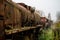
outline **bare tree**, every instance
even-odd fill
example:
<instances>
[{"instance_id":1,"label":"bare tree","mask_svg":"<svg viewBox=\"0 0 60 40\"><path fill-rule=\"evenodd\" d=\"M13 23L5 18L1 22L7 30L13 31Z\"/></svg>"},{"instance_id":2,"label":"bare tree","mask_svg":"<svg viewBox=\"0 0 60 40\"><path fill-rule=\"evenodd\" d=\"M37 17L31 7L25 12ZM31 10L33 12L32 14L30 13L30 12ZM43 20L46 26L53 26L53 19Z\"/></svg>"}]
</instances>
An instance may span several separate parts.
<instances>
[{"instance_id":1,"label":"bare tree","mask_svg":"<svg viewBox=\"0 0 60 40\"><path fill-rule=\"evenodd\" d=\"M57 21L60 21L60 12L57 12Z\"/></svg>"}]
</instances>

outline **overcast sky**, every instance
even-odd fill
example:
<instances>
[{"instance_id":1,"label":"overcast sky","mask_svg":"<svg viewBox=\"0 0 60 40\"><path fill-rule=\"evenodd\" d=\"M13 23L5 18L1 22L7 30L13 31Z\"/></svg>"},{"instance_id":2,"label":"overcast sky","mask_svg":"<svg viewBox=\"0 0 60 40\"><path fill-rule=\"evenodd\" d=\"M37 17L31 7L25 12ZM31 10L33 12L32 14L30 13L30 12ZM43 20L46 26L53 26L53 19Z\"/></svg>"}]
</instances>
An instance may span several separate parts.
<instances>
[{"instance_id":1,"label":"overcast sky","mask_svg":"<svg viewBox=\"0 0 60 40\"><path fill-rule=\"evenodd\" d=\"M44 11L46 18L49 12L50 14L51 12L51 16L52 20L56 21L54 20L56 20L56 15L57 11L60 11L60 0L12 0L15 2L22 2L26 4L36 8L36 9Z\"/></svg>"}]
</instances>

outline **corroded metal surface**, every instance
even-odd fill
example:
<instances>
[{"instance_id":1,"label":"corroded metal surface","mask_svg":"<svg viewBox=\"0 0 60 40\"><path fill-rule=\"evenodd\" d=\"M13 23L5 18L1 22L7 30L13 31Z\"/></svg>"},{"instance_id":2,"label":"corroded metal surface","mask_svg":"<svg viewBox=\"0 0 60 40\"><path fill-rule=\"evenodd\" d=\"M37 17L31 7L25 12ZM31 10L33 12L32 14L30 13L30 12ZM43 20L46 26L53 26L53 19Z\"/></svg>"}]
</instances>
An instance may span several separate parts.
<instances>
[{"instance_id":1,"label":"corroded metal surface","mask_svg":"<svg viewBox=\"0 0 60 40\"><path fill-rule=\"evenodd\" d=\"M36 27L31 26L33 27L29 27L17 28L9 30L5 30L6 34L7 35L20 32L33 29L41 28L43 26L41 25Z\"/></svg>"}]
</instances>

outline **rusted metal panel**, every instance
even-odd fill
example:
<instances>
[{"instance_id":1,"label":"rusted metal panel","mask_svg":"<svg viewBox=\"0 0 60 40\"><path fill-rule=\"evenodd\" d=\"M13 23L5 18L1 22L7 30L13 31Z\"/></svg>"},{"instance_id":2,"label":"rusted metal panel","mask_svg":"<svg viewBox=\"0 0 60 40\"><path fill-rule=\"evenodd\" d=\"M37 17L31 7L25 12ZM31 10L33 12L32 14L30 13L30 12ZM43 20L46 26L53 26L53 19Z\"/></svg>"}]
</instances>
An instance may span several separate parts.
<instances>
[{"instance_id":1,"label":"rusted metal panel","mask_svg":"<svg viewBox=\"0 0 60 40\"><path fill-rule=\"evenodd\" d=\"M4 9L4 0L0 0L0 40L4 40L4 14L5 16Z\"/></svg>"},{"instance_id":2,"label":"rusted metal panel","mask_svg":"<svg viewBox=\"0 0 60 40\"><path fill-rule=\"evenodd\" d=\"M4 4L0 2L0 15L4 16Z\"/></svg>"},{"instance_id":3,"label":"rusted metal panel","mask_svg":"<svg viewBox=\"0 0 60 40\"><path fill-rule=\"evenodd\" d=\"M17 8L14 6L13 6L10 4L6 2L5 6L6 4L5 9L5 13L6 11L5 18L5 24L6 26L9 25L13 28L20 27L21 27L21 11Z\"/></svg>"}]
</instances>

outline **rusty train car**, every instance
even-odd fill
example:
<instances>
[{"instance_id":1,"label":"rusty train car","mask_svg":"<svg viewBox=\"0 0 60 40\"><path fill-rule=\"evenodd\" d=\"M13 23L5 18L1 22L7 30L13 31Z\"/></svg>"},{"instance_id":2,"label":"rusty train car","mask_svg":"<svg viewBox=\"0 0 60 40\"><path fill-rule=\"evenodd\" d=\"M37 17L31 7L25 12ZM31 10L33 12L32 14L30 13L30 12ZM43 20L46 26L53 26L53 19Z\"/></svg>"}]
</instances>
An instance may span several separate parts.
<instances>
[{"instance_id":1,"label":"rusty train car","mask_svg":"<svg viewBox=\"0 0 60 40\"><path fill-rule=\"evenodd\" d=\"M24 5L22 5L23 3L17 4L17 3L12 2L12 0L0 0L0 40L2 38L3 39L4 38L4 34L5 34L5 29L9 30L9 29L14 29L14 28L29 27L29 26L32 27L32 26L35 26L39 24L39 21L40 21L40 16L37 13L35 13L35 9L33 9L31 6L28 6L24 4ZM24 5L25 5L25 6Z\"/></svg>"},{"instance_id":2,"label":"rusty train car","mask_svg":"<svg viewBox=\"0 0 60 40\"><path fill-rule=\"evenodd\" d=\"M30 6L28 6L22 3L18 4L20 3L17 4L11 1L7 1L6 3L5 1L5 10L4 8L5 12L5 26L8 27L8 26L11 27L16 28L17 27L21 28L19 27L30 26L35 26L39 24L40 20L40 16L36 13L35 14L35 9L34 9Z\"/></svg>"}]
</instances>

